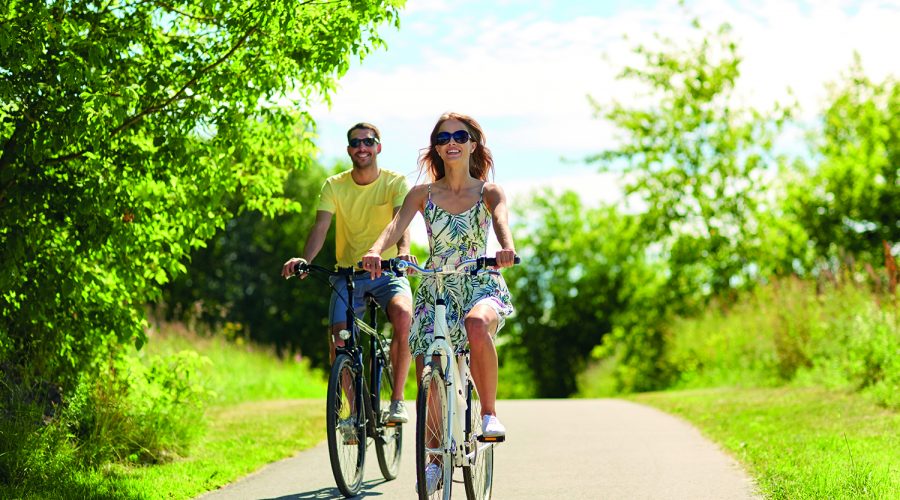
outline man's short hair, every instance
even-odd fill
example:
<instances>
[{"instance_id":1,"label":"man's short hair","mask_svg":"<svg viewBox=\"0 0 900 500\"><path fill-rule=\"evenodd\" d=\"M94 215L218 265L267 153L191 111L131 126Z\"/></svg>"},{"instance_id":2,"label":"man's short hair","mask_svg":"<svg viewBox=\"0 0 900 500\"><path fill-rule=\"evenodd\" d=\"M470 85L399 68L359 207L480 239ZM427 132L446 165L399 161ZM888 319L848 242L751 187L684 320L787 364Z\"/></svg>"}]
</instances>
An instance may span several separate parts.
<instances>
[{"instance_id":1,"label":"man's short hair","mask_svg":"<svg viewBox=\"0 0 900 500\"><path fill-rule=\"evenodd\" d=\"M370 123L365 122L361 122L352 126L347 132L347 140L349 141L351 138L351 134L353 130L360 129L367 129L373 131L375 138L380 140L380 133L377 127Z\"/></svg>"}]
</instances>

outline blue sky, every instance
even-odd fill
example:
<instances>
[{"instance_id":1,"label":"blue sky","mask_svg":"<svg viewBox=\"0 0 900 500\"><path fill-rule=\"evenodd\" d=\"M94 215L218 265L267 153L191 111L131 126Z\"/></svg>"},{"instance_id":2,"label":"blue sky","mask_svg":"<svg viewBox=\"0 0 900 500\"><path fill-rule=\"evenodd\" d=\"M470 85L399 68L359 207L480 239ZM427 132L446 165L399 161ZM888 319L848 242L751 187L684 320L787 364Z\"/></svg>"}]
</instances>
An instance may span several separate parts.
<instances>
[{"instance_id":1,"label":"blue sky","mask_svg":"<svg viewBox=\"0 0 900 500\"><path fill-rule=\"evenodd\" d=\"M725 21L731 24L744 59L738 93L747 105L763 110L786 98L789 87L800 104L803 116L812 120L826 97L825 83L836 79L850 66L854 51L860 52L866 73L879 81L888 75L900 76L900 28L900 1L728 1L716 0L687 1L688 16L675 0L640 1L409 0L401 15L401 29L382 28L388 47L355 64L340 82L330 107L319 105L310 110L319 125L321 158L326 164L345 157L345 130L358 121L369 121L380 127L384 144L379 165L407 174L415 182L418 149L427 145L428 135L440 113L451 110L472 115L482 124L495 159L496 179L513 199L539 187L576 189L586 201L616 200L619 191L614 179L579 159L615 145L615 129L593 116L587 95L601 102L634 100L641 89L614 77L633 57L630 50L638 43L653 44L654 32L676 40L692 35L690 16L698 17L708 31Z\"/></svg>"}]
</instances>

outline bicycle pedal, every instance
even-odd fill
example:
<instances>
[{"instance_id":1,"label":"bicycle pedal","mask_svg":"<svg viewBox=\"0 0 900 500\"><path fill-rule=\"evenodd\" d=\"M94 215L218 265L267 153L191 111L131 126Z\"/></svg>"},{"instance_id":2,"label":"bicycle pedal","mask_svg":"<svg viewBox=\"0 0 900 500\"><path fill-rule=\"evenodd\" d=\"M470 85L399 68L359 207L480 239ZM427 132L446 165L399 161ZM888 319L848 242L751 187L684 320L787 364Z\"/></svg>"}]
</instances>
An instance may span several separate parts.
<instances>
[{"instance_id":1,"label":"bicycle pedal","mask_svg":"<svg viewBox=\"0 0 900 500\"><path fill-rule=\"evenodd\" d=\"M477 435L477 441L487 443L499 443L505 441L505 436L488 436L488 437L481 435Z\"/></svg>"},{"instance_id":2,"label":"bicycle pedal","mask_svg":"<svg viewBox=\"0 0 900 500\"><path fill-rule=\"evenodd\" d=\"M382 425L385 427L391 428L393 427L397 427L402 425L402 423L396 422L387 421Z\"/></svg>"}]
</instances>

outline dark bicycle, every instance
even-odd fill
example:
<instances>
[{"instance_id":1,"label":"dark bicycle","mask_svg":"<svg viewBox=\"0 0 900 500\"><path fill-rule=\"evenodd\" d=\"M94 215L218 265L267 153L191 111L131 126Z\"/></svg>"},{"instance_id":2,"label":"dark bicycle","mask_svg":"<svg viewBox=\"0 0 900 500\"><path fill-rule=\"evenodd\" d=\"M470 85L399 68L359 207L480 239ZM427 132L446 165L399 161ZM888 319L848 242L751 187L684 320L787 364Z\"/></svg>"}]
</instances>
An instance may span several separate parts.
<instances>
[{"instance_id":1,"label":"dark bicycle","mask_svg":"<svg viewBox=\"0 0 900 500\"><path fill-rule=\"evenodd\" d=\"M386 480L396 479L399 468L402 448L402 425L388 421L389 407L393 390L393 371L389 355L389 343L377 329L377 302L370 294L365 297L368 321L356 317L354 313L353 295L355 274L370 274L348 269L333 271L323 267L300 262L294 269L294 275L310 272L327 277L338 277L346 280L348 301L346 299L347 328L338 332L338 338L343 341L343 346L337 346L329 380L326 402L326 418L328 447L332 471L339 490L348 498L359 494L363 481L366 449L369 439L373 439L381 473ZM399 275L401 271L389 266L384 269ZM361 332L369 336L369 343L361 341ZM325 280L333 290L331 280Z\"/></svg>"}]
</instances>

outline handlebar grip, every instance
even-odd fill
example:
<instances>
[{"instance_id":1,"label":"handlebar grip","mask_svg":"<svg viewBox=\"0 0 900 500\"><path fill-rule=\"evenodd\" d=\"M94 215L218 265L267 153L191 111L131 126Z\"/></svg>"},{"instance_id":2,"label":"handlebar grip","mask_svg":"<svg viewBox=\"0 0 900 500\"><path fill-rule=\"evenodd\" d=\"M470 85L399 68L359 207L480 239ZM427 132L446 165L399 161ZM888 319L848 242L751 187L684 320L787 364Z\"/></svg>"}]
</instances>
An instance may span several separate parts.
<instances>
[{"instance_id":1,"label":"handlebar grip","mask_svg":"<svg viewBox=\"0 0 900 500\"><path fill-rule=\"evenodd\" d=\"M296 262L291 273L295 276L299 275L307 271L308 269L308 263L301 261L297 261L299 262Z\"/></svg>"},{"instance_id":2,"label":"handlebar grip","mask_svg":"<svg viewBox=\"0 0 900 500\"><path fill-rule=\"evenodd\" d=\"M487 266L496 266L497 262L495 257L485 257L484 260L484 265ZM521 261L520 257L517 254L514 259L514 264L519 264Z\"/></svg>"}]
</instances>

